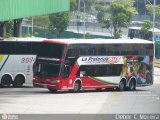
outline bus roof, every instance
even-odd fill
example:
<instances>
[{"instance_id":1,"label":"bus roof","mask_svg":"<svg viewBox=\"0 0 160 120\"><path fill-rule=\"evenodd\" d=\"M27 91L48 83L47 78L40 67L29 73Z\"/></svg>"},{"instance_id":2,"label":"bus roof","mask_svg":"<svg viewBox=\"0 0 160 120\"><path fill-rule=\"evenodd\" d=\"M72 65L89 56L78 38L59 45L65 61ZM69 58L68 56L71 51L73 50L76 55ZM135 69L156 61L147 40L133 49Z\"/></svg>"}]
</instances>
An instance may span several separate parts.
<instances>
[{"instance_id":1,"label":"bus roof","mask_svg":"<svg viewBox=\"0 0 160 120\"><path fill-rule=\"evenodd\" d=\"M25 41L24 42L30 41L37 42L41 42L45 40L46 40L46 38L32 37L23 37L25 38L21 37L16 38L18 37L10 37L12 38L6 38L1 40L4 41L23 41L21 42Z\"/></svg>"},{"instance_id":2,"label":"bus roof","mask_svg":"<svg viewBox=\"0 0 160 120\"><path fill-rule=\"evenodd\" d=\"M140 44L153 44L153 42L151 41L140 39L52 39L48 40L45 40L45 42L53 43L62 44L133 44L131 43Z\"/></svg>"},{"instance_id":3,"label":"bus roof","mask_svg":"<svg viewBox=\"0 0 160 120\"><path fill-rule=\"evenodd\" d=\"M126 39L122 38L124 39L48 39L44 38L32 37L21 38L11 37L13 38L8 38L1 40L4 41L15 41L30 42L28 41L37 42L44 42L42 41L50 43L65 44L133 44L131 43L140 44L153 44L153 42L151 41L140 39L130 39L124 38Z\"/></svg>"},{"instance_id":4,"label":"bus roof","mask_svg":"<svg viewBox=\"0 0 160 120\"><path fill-rule=\"evenodd\" d=\"M141 27L129 27L129 29L140 30L141 30ZM156 28L154 28L154 32L160 32L160 29ZM149 31L153 31L152 27Z\"/></svg>"}]
</instances>

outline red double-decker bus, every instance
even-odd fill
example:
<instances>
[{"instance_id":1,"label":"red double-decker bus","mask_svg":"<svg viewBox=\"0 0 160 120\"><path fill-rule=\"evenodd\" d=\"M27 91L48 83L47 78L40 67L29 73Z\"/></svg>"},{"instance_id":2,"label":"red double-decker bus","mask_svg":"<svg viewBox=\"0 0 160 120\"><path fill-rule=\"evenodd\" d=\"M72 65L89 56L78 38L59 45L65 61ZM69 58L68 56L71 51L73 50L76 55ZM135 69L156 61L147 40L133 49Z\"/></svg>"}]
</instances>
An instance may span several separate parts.
<instances>
[{"instance_id":1,"label":"red double-decker bus","mask_svg":"<svg viewBox=\"0 0 160 120\"><path fill-rule=\"evenodd\" d=\"M48 88L52 92L59 90L70 90L74 92L78 92L81 90L91 88L99 89L106 88L119 88L119 90L123 90L127 89L133 91L137 89L135 87L153 85L153 79L152 72L153 70L154 46L153 42L144 40L136 39L63 39L59 40L47 40L43 41L42 45L38 54L35 62L33 66L34 75L33 84L35 87L39 87Z\"/></svg>"}]
</instances>

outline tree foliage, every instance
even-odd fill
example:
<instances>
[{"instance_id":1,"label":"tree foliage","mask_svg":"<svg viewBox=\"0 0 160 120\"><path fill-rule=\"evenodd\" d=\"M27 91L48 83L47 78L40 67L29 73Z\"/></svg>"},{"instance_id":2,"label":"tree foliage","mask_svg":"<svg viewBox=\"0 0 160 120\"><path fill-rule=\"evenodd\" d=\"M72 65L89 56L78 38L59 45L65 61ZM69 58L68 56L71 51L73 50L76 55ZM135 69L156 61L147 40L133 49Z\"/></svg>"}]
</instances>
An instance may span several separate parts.
<instances>
[{"instance_id":1,"label":"tree foliage","mask_svg":"<svg viewBox=\"0 0 160 120\"><path fill-rule=\"evenodd\" d=\"M80 11L83 12L84 10L84 3L85 5L85 9L87 12L91 12L91 9L93 5L94 5L97 0L80 0ZM75 11L78 10L78 6L79 0L70 0L70 9L71 11Z\"/></svg>"},{"instance_id":2,"label":"tree foliage","mask_svg":"<svg viewBox=\"0 0 160 120\"><path fill-rule=\"evenodd\" d=\"M49 15L50 24L49 29L51 33L53 33L54 36L59 37L61 33L63 33L67 28L69 24L70 18L70 13L68 12L62 12L60 13L56 13Z\"/></svg>"},{"instance_id":3,"label":"tree foliage","mask_svg":"<svg viewBox=\"0 0 160 120\"><path fill-rule=\"evenodd\" d=\"M77 4L78 6L77 1L78 0L70 0L70 11L76 11L77 9Z\"/></svg>"},{"instance_id":4,"label":"tree foliage","mask_svg":"<svg viewBox=\"0 0 160 120\"><path fill-rule=\"evenodd\" d=\"M149 31L152 27L152 22L149 20L145 20L141 29L141 31L143 39L150 39L148 38L152 35L148 34L151 33Z\"/></svg>"},{"instance_id":5,"label":"tree foliage","mask_svg":"<svg viewBox=\"0 0 160 120\"><path fill-rule=\"evenodd\" d=\"M148 12L153 15L153 5L147 4L146 7ZM155 7L156 11L156 16L160 18L160 5L156 5L156 9Z\"/></svg>"},{"instance_id":6,"label":"tree foliage","mask_svg":"<svg viewBox=\"0 0 160 120\"><path fill-rule=\"evenodd\" d=\"M101 11L99 13L98 11L97 18L98 22L99 20L99 23L103 23L105 19L105 13Z\"/></svg>"},{"instance_id":7,"label":"tree foliage","mask_svg":"<svg viewBox=\"0 0 160 120\"><path fill-rule=\"evenodd\" d=\"M50 21L49 23L49 19L48 15L43 15L45 16L38 16L34 17L34 26L41 26L42 27L43 26L47 26L48 28Z\"/></svg>"},{"instance_id":8,"label":"tree foliage","mask_svg":"<svg viewBox=\"0 0 160 120\"><path fill-rule=\"evenodd\" d=\"M8 21L5 23L6 27L6 37L10 37L13 36L13 19L12 21Z\"/></svg>"},{"instance_id":9,"label":"tree foliage","mask_svg":"<svg viewBox=\"0 0 160 120\"><path fill-rule=\"evenodd\" d=\"M81 10L83 13L84 7L84 3L85 5L85 9L87 12L91 12L91 9L94 4L95 4L96 0L83 0L85 1L81 0L80 1L80 6L81 4L80 8L80 12ZM77 0L77 4L78 2L78 0Z\"/></svg>"},{"instance_id":10,"label":"tree foliage","mask_svg":"<svg viewBox=\"0 0 160 120\"><path fill-rule=\"evenodd\" d=\"M102 14L101 12L102 19L98 18L98 15L97 17L99 22L103 23L105 28L109 29L109 28L113 26L114 32L114 38L120 38L122 35L122 30L120 30L124 27L126 28L128 25L132 17L136 14L136 10L133 6L134 1L132 0L117 0L113 2L107 9L107 6L105 10L103 7L103 12L100 8L99 15L101 11L102 12L105 14ZM108 14L110 15L107 15Z\"/></svg>"}]
</instances>

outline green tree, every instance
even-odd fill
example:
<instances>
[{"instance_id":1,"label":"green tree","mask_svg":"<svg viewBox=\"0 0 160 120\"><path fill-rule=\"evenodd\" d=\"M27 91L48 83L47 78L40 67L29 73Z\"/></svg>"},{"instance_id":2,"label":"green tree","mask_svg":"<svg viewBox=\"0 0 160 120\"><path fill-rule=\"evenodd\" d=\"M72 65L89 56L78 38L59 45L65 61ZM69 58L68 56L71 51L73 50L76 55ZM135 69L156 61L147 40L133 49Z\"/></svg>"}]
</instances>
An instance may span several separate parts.
<instances>
[{"instance_id":1,"label":"green tree","mask_svg":"<svg viewBox=\"0 0 160 120\"><path fill-rule=\"evenodd\" d=\"M13 36L13 21L8 21L5 23L6 27L6 37L10 37Z\"/></svg>"},{"instance_id":2,"label":"green tree","mask_svg":"<svg viewBox=\"0 0 160 120\"><path fill-rule=\"evenodd\" d=\"M148 12L152 15L153 15L153 5L147 4L146 7ZM160 18L160 5L156 5L156 16Z\"/></svg>"},{"instance_id":3,"label":"green tree","mask_svg":"<svg viewBox=\"0 0 160 120\"><path fill-rule=\"evenodd\" d=\"M43 15L45 16L38 16L34 17L34 26L41 26L39 27L49 26L49 22L50 23L48 15Z\"/></svg>"},{"instance_id":4,"label":"green tree","mask_svg":"<svg viewBox=\"0 0 160 120\"><path fill-rule=\"evenodd\" d=\"M106 18L106 12L108 11L108 7L104 6L97 6L96 9L98 11L97 16L97 20L101 23L103 23Z\"/></svg>"},{"instance_id":5,"label":"green tree","mask_svg":"<svg viewBox=\"0 0 160 120\"><path fill-rule=\"evenodd\" d=\"M103 26L108 29L113 26L114 32L114 38L120 38L122 35L122 30L120 29L125 28L127 28L128 25L133 16L136 14L136 10L133 6L134 1L132 0L115 0L117 1L113 1L113 3L107 8L106 6L106 11L99 10L102 12L105 12L105 15L101 17L103 17L105 19L101 22L105 25ZM110 15L107 15L108 14Z\"/></svg>"},{"instance_id":6,"label":"green tree","mask_svg":"<svg viewBox=\"0 0 160 120\"><path fill-rule=\"evenodd\" d=\"M61 33L63 33L67 28L69 24L70 18L70 13L68 12L62 12L60 13L56 13L49 15L50 24L49 29L51 33L53 33L54 36L59 37Z\"/></svg>"},{"instance_id":7,"label":"green tree","mask_svg":"<svg viewBox=\"0 0 160 120\"><path fill-rule=\"evenodd\" d=\"M78 0L70 0L70 11L76 11L77 9L77 4L78 6L77 1Z\"/></svg>"},{"instance_id":8,"label":"green tree","mask_svg":"<svg viewBox=\"0 0 160 120\"><path fill-rule=\"evenodd\" d=\"M85 35L85 39L93 39L94 38L90 33L86 33Z\"/></svg>"},{"instance_id":9,"label":"green tree","mask_svg":"<svg viewBox=\"0 0 160 120\"><path fill-rule=\"evenodd\" d=\"M149 20L145 20L141 29L141 34L142 32L141 36L142 34L143 39L148 39L146 40L151 39L150 37L152 36L150 32L149 31L152 27L152 22Z\"/></svg>"},{"instance_id":10,"label":"green tree","mask_svg":"<svg viewBox=\"0 0 160 120\"><path fill-rule=\"evenodd\" d=\"M85 8L87 12L90 12L92 7L96 2L98 0L80 0L80 10L82 13L84 9L84 5L85 3ZM70 9L71 11L75 11L78 10L78 6L79 0L70 0Z\"/></svg>"},{"instance_id":11,"label":"green tree","mask_svg":"<svg viewBox=\"0 0 160 120\"><path fill-rule=\"evenodd\" d=\"M80 1L80 5L81 3L80 10L82 13L84 9L84 3L85 5L85 9L89 14L91 12L92 14L92 7L96 2L96 0L83 0L85 1L81 0ZM78 0L77 0L77 4L78 2Z\"/></svg>"}]
</instances>

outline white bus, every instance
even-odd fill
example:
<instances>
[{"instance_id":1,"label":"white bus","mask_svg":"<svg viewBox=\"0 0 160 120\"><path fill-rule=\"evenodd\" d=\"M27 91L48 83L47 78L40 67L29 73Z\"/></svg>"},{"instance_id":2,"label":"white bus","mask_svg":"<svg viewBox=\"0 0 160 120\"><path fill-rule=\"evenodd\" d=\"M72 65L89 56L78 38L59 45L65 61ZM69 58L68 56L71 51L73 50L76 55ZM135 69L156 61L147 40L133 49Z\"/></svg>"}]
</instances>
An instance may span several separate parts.
<instances>
[{"instance_id":1,"label":"white bus","mask_svg":"<svg viewBox=\"0 0 160 120\"><path fill-rule=\"evenodd\" d=\"M32 70L32 66L35 60L37 52L38 47L39 49L40 42L38 42L44 40L44 38L37 38L31 37L33 38L11 38L5 39L0 41L0 85L3 87L8 87L12 85L15 87L22 87L24 83L28 84L32 84L33 73Z\"/></svg>"},{"instance_id":2,"label":"white bus","mask_svg":"<svg viewBox=\"0 0 160 120\"><path fill-rule=\"evenodd\" d=\"M144 37L147 41L148 40L152 41L153 37L153 29L150 29L148 34L144 36L144 34L142 34L141 29L141 27L129 27L128 30L128 37L133 38L137 38L144 39ZM156 28L154 30L155 36L154 40L156 41L154 42L160 42L160 29Z\"/></svg>"}]
</instances>

